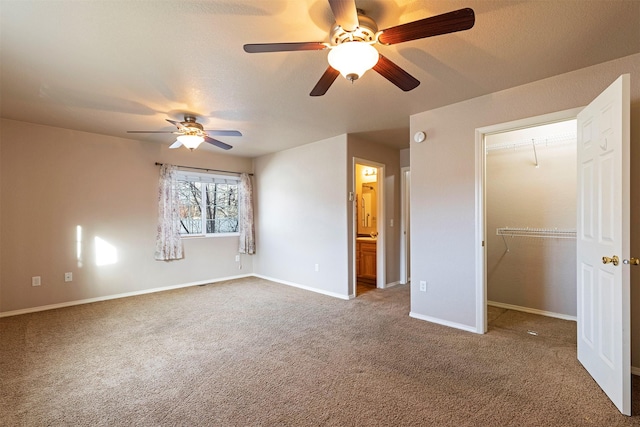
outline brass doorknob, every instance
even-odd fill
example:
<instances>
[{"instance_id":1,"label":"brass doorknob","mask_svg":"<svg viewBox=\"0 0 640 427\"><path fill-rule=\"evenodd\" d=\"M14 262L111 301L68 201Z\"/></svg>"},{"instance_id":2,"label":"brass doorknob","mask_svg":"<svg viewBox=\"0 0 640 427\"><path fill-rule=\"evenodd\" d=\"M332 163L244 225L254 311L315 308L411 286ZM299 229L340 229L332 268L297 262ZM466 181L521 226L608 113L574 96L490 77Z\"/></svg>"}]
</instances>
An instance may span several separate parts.
<instances>
[{"instance_id":1,"label":"brass doorknob","mask_svg":"<svg viewBox=\"0 0 640 427\"><path fill-rule=\"evenodd\" d=\"M640 259L636 258L632 258L628 259L624 259L623 261L623 264L630 265L640 265Z\"/></svg>"},{"instance_id":2,"label":"brass doorknob","mask_svg":"<svg viewBox=\"0 0 640 427\"><path fill-rule=\"evenodd\" d=\"M604 265L605 264L611 263L615 266L617 266L619 264L619 260L618 256L614 255L614 256L610 258L605 256L601 258Z\"/></svg>"}]
</instances>

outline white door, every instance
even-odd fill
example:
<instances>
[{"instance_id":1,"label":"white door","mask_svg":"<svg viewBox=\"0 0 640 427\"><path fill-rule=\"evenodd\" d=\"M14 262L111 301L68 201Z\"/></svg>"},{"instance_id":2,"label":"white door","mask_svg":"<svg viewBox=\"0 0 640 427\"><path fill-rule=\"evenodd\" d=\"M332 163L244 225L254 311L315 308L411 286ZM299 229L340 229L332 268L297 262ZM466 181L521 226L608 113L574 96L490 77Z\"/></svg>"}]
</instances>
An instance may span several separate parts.
<instances>
[{"instance_id":1,"label":"white door","mask_svg":"<svg viewBox=\"0 0 640 427\"><path fill-rule=\"evenodd\" d=\"M577 336L578 359L621 412L626 415L631 415L630 330L630 266L623 263L623 257L630 257L629 220L630 186L629 182L630 106L630 78L628 74L619 78L578 115L577 246Z\"/></svg>"}]
</instances>

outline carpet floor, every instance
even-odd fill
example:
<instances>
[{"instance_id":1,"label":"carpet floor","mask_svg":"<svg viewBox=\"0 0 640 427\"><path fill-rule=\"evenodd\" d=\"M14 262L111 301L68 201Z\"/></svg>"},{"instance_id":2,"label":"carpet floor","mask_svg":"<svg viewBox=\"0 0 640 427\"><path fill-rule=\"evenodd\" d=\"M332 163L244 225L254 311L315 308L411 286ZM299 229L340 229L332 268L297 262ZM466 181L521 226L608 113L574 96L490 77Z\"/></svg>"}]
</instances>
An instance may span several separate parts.
<instances>
[{"instance_id":1,"label":"carpet floor","mask_svg":"<svg viewBox=\"0 0 640 427\"><path fill-rule=\"evenodd\" d=\"M640 418L622 416L576 360L576 323L490 307L488 334L479 335L409 318L409 286L403 285L384 290L374 289L349 302L255 278L249 278L0 319L0 426L92 426L115 425L138 426L571 426L619 426L640 425ZM634 376L634 413L640 413L637 382Z\"/></svg>"}]
</instances>

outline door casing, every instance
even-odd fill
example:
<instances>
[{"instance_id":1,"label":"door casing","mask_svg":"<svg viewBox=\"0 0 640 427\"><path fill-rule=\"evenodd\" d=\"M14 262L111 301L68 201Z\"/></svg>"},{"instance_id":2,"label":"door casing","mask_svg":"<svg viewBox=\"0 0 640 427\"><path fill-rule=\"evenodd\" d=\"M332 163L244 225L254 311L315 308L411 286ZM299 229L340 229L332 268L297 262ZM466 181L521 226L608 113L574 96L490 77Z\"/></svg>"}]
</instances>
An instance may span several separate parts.
<instances>
[{"instance_id":1,"label":"door casing","mask_svg":"<svg viewBox=\"0 0 640 427\"><path fill-rule=\"evenodd\" d=\"M584 107L580 107L562 111L489 126L476 129L475 137L476 157L476 177L475 208L476 231L475 242L476 248L475 252L476 300L476 317L475 332L482 334L487 332L487 288L486 265L486 206L485 199L486 173L485 135L510 131L574 119Z\"/></svg>"},{"instance_id":2,"label":"door casing","mask_svg":"<svg viewBox=\"0 0 640 427\"><path fill-rule=\"evenodd\" d=\"M377 213L378 235L376 241L376 261L377 265L376 274L376 288L386 288L386 264L385 241L385 205L384 201L385 193L385 166L384 164L361 158L353 157L352 166L353 175L352 177L353 187L351 191L354 195L358 192L355 187L356 177L356 164L376 169L377 177ZM356 296L357 283L356 270L356 248L357 226L356 211L354 208L352 218L353 225L352 242L352 246L353 250L352 255L353 263L352 268L353 296Z\"/></svg>"}]
</instances>

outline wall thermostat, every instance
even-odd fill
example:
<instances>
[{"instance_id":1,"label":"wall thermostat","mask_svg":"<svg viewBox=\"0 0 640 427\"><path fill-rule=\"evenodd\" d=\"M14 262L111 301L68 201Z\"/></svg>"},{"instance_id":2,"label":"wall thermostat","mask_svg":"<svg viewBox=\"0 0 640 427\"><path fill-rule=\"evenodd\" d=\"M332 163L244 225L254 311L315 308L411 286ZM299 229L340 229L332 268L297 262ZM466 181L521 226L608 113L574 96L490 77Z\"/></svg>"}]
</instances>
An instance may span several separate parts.
<instances>
[{"instance_id":1,"label":"wall thermostat","mask_svg":"<svg viewBox=\"0 0 640 427\"><path fill-rule=\"evenodd\" d=\"M426 133L422 131L418 131L420 132L416 132L414 136L414 141L418 143L419 143L423 142L426 138Z\"/></svg>"}]
</instances>

